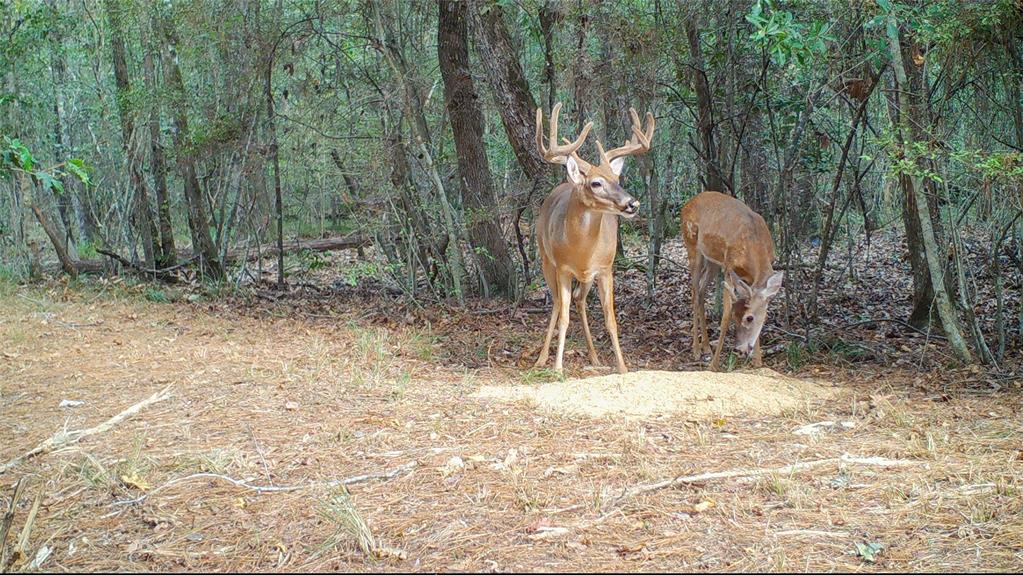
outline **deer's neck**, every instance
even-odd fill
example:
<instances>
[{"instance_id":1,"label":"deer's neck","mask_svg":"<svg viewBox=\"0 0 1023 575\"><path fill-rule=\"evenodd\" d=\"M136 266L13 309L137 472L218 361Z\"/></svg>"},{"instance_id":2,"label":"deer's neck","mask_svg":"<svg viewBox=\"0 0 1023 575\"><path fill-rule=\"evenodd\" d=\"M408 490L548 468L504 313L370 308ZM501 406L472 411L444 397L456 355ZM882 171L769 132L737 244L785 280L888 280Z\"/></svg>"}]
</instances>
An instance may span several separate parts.
<instances>
[{"instance_id":1,"label":"deer's neck","mask_svg":"<svg viewBox=\"0 0 1023 575\"><path fill-rule=\"evenodd\" d=\"M597 245L597 240L606 235L617 231L615 217L593 209L587 205L578 187L574 187L566 211L566 234L570 242L586 242L582 245Z\"/></svg>"}]
</instances>

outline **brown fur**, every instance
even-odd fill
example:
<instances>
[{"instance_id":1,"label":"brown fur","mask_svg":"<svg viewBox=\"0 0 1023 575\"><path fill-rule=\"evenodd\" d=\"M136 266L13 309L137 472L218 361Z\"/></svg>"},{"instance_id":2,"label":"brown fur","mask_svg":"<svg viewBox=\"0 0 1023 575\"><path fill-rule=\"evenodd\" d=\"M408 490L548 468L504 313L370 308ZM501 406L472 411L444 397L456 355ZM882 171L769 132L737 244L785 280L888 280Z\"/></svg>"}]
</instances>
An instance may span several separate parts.
<instances>
[{"instance_id":1,"label":"brown fur","mask_svg":"<svg viewBox=\"0 0 1023 575\"><path fill-rule=\"evenodd\" d=\"M780 275L776 278L777 284L768 285L775 273L772 266L774 251L771 235L764 219L739 200L731 196L713 191L705 191L691 199L681 210L682 235L687 249L692 276L693 354L697 360L710 349L706 328L706 317L704 299L711 280L723 267L726 274L726 290L724 296L724 311L721 324L721 335L710 366L716 371L729 322L736 324L737 342L747 344L750 338L755 338L753 353L754 365L759 366L762 362L759 341L759 333L766 315L767 302L781 283ZM731 281L728 272L733 272L744 284ZM736 297L737 293L746 297Z\"/></svg>"}]
</instances>

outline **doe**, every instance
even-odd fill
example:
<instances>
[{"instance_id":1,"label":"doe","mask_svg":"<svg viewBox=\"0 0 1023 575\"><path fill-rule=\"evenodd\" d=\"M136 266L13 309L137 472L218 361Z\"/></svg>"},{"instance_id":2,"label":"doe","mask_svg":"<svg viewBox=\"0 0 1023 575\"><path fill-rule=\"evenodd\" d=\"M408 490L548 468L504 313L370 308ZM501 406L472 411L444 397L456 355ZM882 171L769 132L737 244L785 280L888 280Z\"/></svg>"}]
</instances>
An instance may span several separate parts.
<instances>
[{"instance_id":1,"label":"doe","mask_svg":"<svg viewBox=\"0 0 1023 575\"><path fill-rule=\"evenodd\" d=\"M769 301L780 289L785 273L773 271L774 250L771 235L764 219L738 199L716 191L704 191L688 201L681 211L681 228L690 263L692 298L692 348L694 361L711 351L707 333L705 297L709 283L723 268L724 278L723 310L720 327L720 335L710 366L715 372L719 367L719 359L730 321L735 325L735 350L748 357L752 353L754 366L761 367L762 359L759 338L766 316Z\"/></svg>"}]
</instances>

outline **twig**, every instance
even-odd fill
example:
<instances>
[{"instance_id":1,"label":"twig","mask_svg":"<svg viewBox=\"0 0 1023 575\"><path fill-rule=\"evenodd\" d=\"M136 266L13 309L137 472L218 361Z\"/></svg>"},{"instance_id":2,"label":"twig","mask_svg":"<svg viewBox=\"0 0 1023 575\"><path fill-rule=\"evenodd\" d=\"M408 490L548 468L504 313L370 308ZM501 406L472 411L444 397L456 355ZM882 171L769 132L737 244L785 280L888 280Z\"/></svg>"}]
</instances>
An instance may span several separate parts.
<instances>
[{"instance_id":1,"label":"twig","mask_svg":"<svg viewBox=\"0 0 1023 575\"><path fill-rule=\"evenodd\" d=\"M906 460L896 460L879 457L856 457L845 453L840 457L830 458L793 464L777 468L759 469L749 469L719 472L713 472L687 476L682 476L649 484L639 485L627 490L611 503L616 506L625 500L641 494L670 487L687 484L700 483L715 479L748 478L774 474L788 474L833 464L842 463L871 466L881 466L885 467L915 465L923 463L918 461Z\"/></svg>"},{"instance_id":2,"label":"twig","mask_svg":"<svg viewBox=\"0 0 1023 575\"><path fill-rule=\"evenodd\" d=\"M149 406L153 404L164 400L170 397L170 390L173 384L146 399L128 408L99 425L88 429L58 432L27 453L15 458L0 466L0 474L4 473L23 462L38 455L47 453L61 447L75 443L86 437L105 432Z\"/></svg>"},{"instance_id":3,"label":"twig","mask_svg":"<svg viewBox=\"0 0 1023 575\"><path fill-rule=\"evenodd\" d=\"M786 530L773 533L776 536L812 536L821 537L844 538L851 536L848 532L835 532L816 530L795 529L793 530Z\"/></svg>"},{"instance_id":4,"label":"twig","mask_svg":"<svg viewBox=\"0 0 1023 575\"><path fill-rule=\"evenodd\" d=\"M28 552L29 538L42 498L43 490L41 486L31 508L24 524L16 546L12 555L12 564L22 561L28 557Z\"/></svg>"},{"instance_id":5,"label":"twig","mask_svg":"<svg viewBox=\"0 0 1023 575\"><path fill-rule=\"evenodd\" d=\"M255 446L257 452L260 458L265 475L268 483L273 487L273 481L270 475L263 451L250 426L246 424L247 428Z\"/></svg>"},{"instance_id":6,"label":"twig","mask_svg":"<svg viewBox=\"0 0 1023 575\"><path fill-rule=\"evenodd\" d=\"M418 462L413 461L386 472L361 475L351 477L344 479L290 486L265 486L255 485L220 474L208 473L198 473L174 479L135 499L115 501L112 506L129 505L140 503L156 493L174 485L197 479L216 479L228 482L236 486L262 493L292 492L317 487L337 487L342 485L346 486L376 480L384 480L391 479L408 472L418 467Z\"/></svg>"},{"instance_id":7,"label":"twig","mask_svg":"<svg viewBox=\"0 0 1023 575\"><path fill-rule=\"evenodd\" d=\"M15 485L14 492L10 501L8 509L3 518L2 525L0 525L0 571L4 571L7 560L7 553L6 540L8 532L13 522L18 501L19 501L24 482L24 478L20 478Z\"/></svg>"}]
</instances>

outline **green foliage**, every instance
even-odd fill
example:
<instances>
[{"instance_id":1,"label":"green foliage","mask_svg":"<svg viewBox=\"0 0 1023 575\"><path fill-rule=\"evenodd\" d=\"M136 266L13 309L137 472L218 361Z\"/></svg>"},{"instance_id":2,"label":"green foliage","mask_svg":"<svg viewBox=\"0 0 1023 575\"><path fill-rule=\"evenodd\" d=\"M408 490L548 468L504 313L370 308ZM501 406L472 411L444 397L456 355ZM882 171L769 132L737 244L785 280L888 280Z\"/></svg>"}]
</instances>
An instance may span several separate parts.
<instances>
[{"instance_id":1,"label":"green foliage","mask_svg":"<svg viewBox=\"0 0 1023 575\"><path fill-rule=\"evenodd\" d=\"M170 300L167 295L163 290L151 286L147 286L144 292L145 299L151 302L160 303L169 303Z\"/></svg>"},{"instance_id":2,"label":"green foliage","mask_svg":"<svg viewBox=\"0 0 1023 575\"><path fill-rule=\"evenodd\" d=\"M19 275L14 268L4 263L0 263L0 296L5 297L10 296L17 288Z\"/></svg>"},{"instance_id":3,"label":"green foliage","mask_svg":"<svg viewBox=\"0 0 1023 575\"><path fill-rule=\"evenodd\" d=\"M753 26L752 41L765 49L776 64L783 67L791 63L805 66L826 51L826 42L835 40L823 22L817 21L807 24L797 22L792 12L777 9L771 0L756 0L750 11L746 16L746 20Z\"/></svg>"},{"instance_id":4,"label":"green foliage","mask_svg":"<svg viewBox=\"0 0 1023 575\"><path fill-rule=\"evenodd\" d=\"M307 249L303 249L297 253L297 257L303 268L308 271L314 271L323 268L327 266L327 262L322 254Z\"/></svg>"},{"instance_id":5,"label":"green foliage","mask_svg":"<svg viewBox=\"0 0 1023 575\"><path fill-rule=\"evenodd\" d=\"M353 263L342 271L342 281L347 285L353 287L358 285L359 281L365 278L370 278L381 279L387 274L392 274L397 271L394 267L388 264L382 264L371 261L360 260Z\"/></svg>"},{"instance_id":6,"label":"green foliage","mask_svg":"<svg viewBox=\"0 0 1023 575\"><path fill-rule=\"evenodd\" d=\"M2 147L0 151L0 177L8 175L13 172L19 172L27 175L44 189L60 194L64 194L64 186L60 178L72 176L88 185L90 181L84 162L79 159L73 159L49 168L37 169L37 162L28 147L17 138L10 138L4 135Z\"/></svg>"},{"instance_id":7,"label":"green foliage","mask_svg":"<svg viewBox=\"0 0 1023 575\"><path fill-rule=\"evenodd\" d=\"M522 372L521 377L522 384L529 385L534 385L556 381L563 381L566 377L551 368L543 367L540 368L534 367Z\"/></svg>"}]
</instances>

